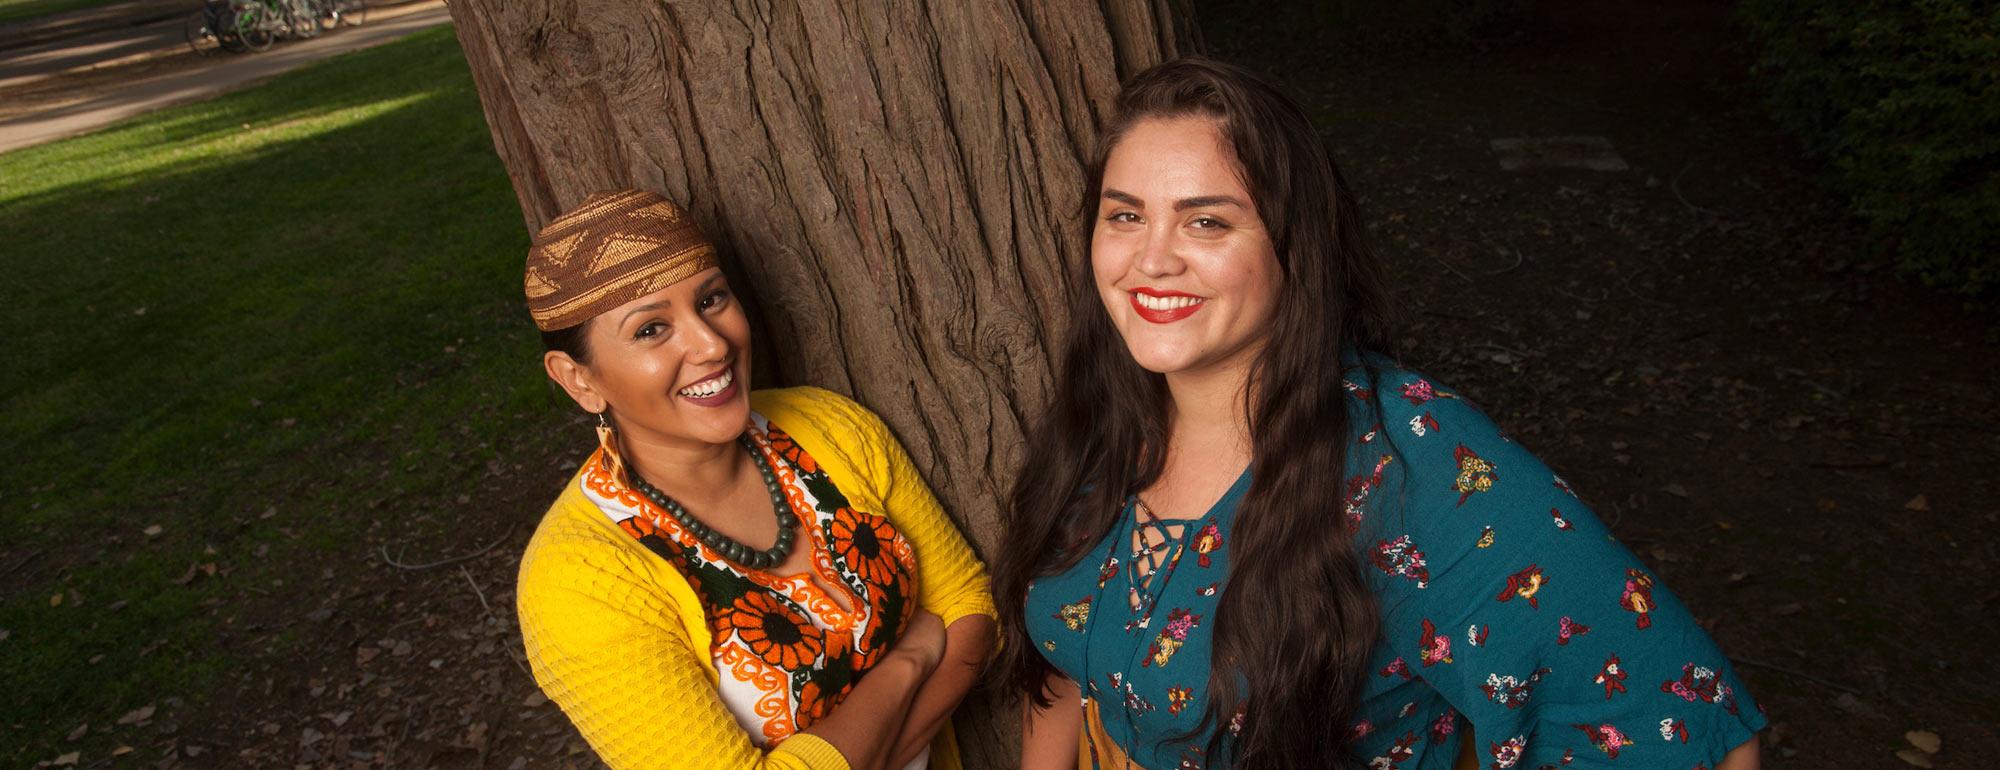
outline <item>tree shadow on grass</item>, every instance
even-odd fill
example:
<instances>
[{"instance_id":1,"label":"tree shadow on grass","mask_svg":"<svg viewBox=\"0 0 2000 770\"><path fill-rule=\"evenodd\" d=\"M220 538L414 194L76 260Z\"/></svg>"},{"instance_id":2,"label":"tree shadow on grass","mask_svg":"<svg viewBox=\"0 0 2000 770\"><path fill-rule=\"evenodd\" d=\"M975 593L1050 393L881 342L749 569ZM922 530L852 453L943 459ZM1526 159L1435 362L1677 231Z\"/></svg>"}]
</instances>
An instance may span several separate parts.
<instances>
[{"instance_id":1,"label":"tree shadow on grass","mask_svg":"<svg viewBox=\"0 0 2000 770\"><path fill-rule=\"evenodd\" d=\"M531 362L538 348L519 311L519 261L527 240L508 181L495 156L454 40L431 32L385 48L381 60L353 57L226 99L36 150L41 158L0 157L0 173L29 167L61 175L0 208L0 266L17 278L17 299L0 308L12 365L0 372L0 485L10 506L0 522L0 565L25 565L1 578L0 624L13 637L0 648L0 676L15 696L15 760L44 759L76 723L109 724L125 711L172 694L195 699L245 643L228 604L245 585L302 585L301 564L317 575L329 546L348 552L367 525L364 502L404 489L462 485L480 461L457 450L498 442L509 430L547 414L551 403ZM157 134L166 147L135 140Z\"/></svg>"}]
</instances>

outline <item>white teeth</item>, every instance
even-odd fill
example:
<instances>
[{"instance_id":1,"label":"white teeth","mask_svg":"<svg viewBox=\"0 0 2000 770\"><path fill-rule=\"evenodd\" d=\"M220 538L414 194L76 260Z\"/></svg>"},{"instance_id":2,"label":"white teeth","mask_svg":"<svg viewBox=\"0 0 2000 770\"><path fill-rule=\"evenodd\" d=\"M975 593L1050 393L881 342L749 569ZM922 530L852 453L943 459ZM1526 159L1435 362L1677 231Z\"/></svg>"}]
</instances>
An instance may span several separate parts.
<instances>
[{"instance_id":1,"label":"white teeth","mask_svg":"<svg viewBox=\"0 0 2000 770\"><path fill-rule=\"evenodd\" d=\"M1189 307L1204 302L1203 298L1186 296L1158 297L1136 292L1134 295L1142 306L1148 309L1159 311L1171 310Z\"/></svg>"},{"instance_id":2,"label":"white teeth","mask_svg":"<svg viewBox=\"0 0 2000 770\"><path fill-rule=\"evenodd\" d=\"M696 383L678 391L680 395L695 398L705 398L715 395L729 387L734 381L733 371L725 370L721 375Z\"/></svg>"}]
</instances>

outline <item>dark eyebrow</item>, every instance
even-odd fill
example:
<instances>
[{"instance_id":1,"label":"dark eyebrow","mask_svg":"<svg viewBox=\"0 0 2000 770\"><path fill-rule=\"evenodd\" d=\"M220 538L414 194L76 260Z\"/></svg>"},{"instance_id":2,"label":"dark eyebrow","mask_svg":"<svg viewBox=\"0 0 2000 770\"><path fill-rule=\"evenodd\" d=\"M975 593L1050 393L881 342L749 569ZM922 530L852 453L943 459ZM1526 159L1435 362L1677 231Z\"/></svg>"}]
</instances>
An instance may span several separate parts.
<instances>
[{"instance_id":1,"label":"dark eyebrow","mask_svg":"<svg viewBox=\"0 0 2000 770\"><path fill-rule=\"evenodd\" d=\"M627 313L627 314L620 322L620 326L629 321L631 317L644 313L667 309L672 306L672 302L668 300L663 300L658 302L652 303L635 308Z\"/></svg>"},{"instance_id":2,"label":"dark eyebrow","mask_svg":"<svg viewBox=\"0 0 2000 770\"><path fill-rule=\"evenodd\" d=\"M1113 188L1107 188L1102 192L1102 197L1137 207L1143 208L1144 202L1135 196Z\"/></svg>"},{"instance_id":3,"label":"dark eyebrow","mask_svg":"<svg viewBox=\"0 0 2000 770\"><path fill-rule=\"evenodd\" d=\"M672 302L668 299L634 308L620 322L621 326L633 316L643 313L667 309L672 306ZM726 282L726 274L717 273L704 281L697 293L705 293L711 290L721 283Z\"/></svg>"},{"instance_id":4,"label":"dark eyebrow","mask_svg":"<svg viewBox=\"0 0 2000 770\"><path fill-rule=\"evenodd\" d=\"M1177 201L1174 205L1175 211L1181 211L1193 208L1232 205L1248 209L1247 205L1237 198L1226 195L1213 195L1188 198Z\"/></svg>"}]
</instances>

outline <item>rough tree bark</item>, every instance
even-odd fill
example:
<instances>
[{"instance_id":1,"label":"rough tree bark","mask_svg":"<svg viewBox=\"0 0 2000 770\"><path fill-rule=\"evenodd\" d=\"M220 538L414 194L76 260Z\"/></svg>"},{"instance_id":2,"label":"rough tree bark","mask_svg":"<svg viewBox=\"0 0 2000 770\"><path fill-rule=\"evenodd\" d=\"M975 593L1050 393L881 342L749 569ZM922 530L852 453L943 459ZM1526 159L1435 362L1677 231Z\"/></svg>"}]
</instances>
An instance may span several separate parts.
<instances>
[{"instance_id":1,"label":"rough tree bark","mask_svg":"<svg viewBox=\"0 0 2000 770\"><path fill-rule=\"evenodd\" d=\"M1083 254L1078 210L1084 155L1122 77L1185 50L1192 42L1189 0L694 0L455 0L450 7L501 158L509 171L531 232L596 189L630 186L653 189L690 205L751 284L771 360L758 362L766 380L823 386L852 395L884 416L981 553L994 553L996 515L1028 421L1047 402L1053 355L1049 330L1062 324L1063 261ZM970 768L1010 766L1013 722L977 705L958 721Z\"/></svg>"}]
</instances>

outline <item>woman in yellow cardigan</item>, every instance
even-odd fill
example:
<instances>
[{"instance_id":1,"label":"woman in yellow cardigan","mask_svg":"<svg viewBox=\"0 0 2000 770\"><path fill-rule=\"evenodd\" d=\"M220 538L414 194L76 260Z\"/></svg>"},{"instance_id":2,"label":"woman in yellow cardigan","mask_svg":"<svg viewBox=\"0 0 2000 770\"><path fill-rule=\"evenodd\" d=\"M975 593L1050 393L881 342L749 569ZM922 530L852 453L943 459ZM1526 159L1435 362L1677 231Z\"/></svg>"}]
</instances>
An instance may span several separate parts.
<instances>
[{"instance_id":1,"label":"woman in yellow cardigan","mask_svg":"<svg viewBox=\"0 0 2000 770\"><path fill-rule=\"evenodd\" d=\"M853 402L822 389L800 388L749 393L750 324L717 265L715 251L682 209L654 194L630 190L594 195L540 232L528 256L526 287L531 314L544 335L546 372L584 409L598 415L600 445L545 515L522 560L517 604L528 657L537 681L612 767L878 769L959 767L947 717L975 680L992 647L994 611L984 570L879 418Z\"/></svg>"}]
</instances>

